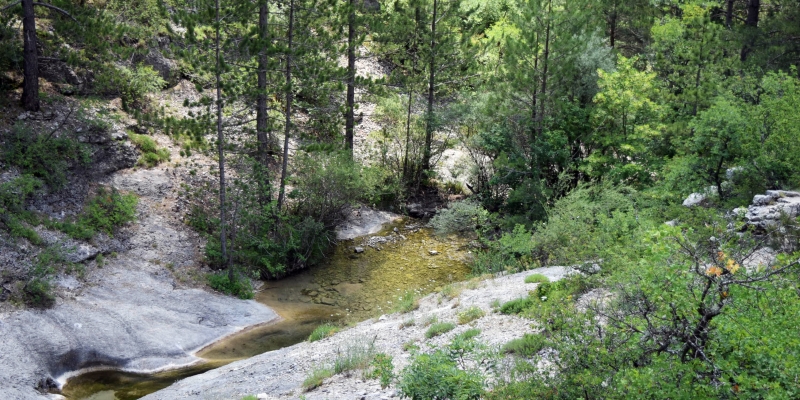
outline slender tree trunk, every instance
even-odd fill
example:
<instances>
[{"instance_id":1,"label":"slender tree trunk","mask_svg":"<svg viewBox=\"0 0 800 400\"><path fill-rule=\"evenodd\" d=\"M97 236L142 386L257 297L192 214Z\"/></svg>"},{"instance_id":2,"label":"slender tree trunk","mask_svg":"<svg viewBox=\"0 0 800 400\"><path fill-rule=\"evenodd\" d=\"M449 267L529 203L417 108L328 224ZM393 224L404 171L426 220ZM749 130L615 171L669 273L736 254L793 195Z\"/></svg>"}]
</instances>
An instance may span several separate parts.
<instances>
[{"instance_id":1,"label":"slender tree trunk","mask_svg":"<svg viewBox=\"0 0 800 400\"><path fill-rule=\"evenodd\" d=\"M410 135L410 131L412 96L413 91L409 87L408 98L407 114L406 123L406 133L405 150L403 166L403 178L408 181L409 177L408 164L409 166L409 157Z\"/></svg>"},{"instance_id":2,"label":"slender tree trunk","mask_svg":"<svg viewBox=\"0 0 800 400\"><path fill-rule=\"evenodd\" d=\"M745 23L745 36L744 45L741 51L741 56L740 58L743 63L747 58L752 50L756 38L759 20L760 8L760 0L748 0L747 9L747 15Z\"/></svg>"},{"instance_id":3,"label":"slender tree trunk","mask_svg":"<svg viewBox=\"0 0 800 400\"><path fill-rule=\"evenodd\" d=\"M270 201L269 166L269 145L271 141L269 137L268 126L267 97L267 73L268 63L265 46L268 46L268 23L269 13L267 0L262 0L259 7L259 36L262 48L258 58L258 86L256 128L258 144L258 161L260 172L258 175L259 191L259 200L262 206Z\"/></svg>"},{"instance_id":4,"label":"slender tree trunk","mask_svg":"<svg viewBox=\"0 0 800 400\"><path fill-rule=\"evenodd\" d=\"M433 15L431 21L430 56L429 65L429 74L427 108L426 128L423 155L423 170L429 170L431 166L430 164L431 154L432 139L434 127L434 114L433 110L434 102L435 75L436 61L436 25L438 0L433 0Z\"/></svg>"},{"instance_id":5,"label":"slender tree trunk","mask_svg":"<svg viewBox=\"0 0 800 400\"><path fill-rule=\"evenodd\" d=\"M220 51L220 26L221 24L219 0L216 0L215 4L216 18L216 35L215 40L216 62L215 66L217 119L216 124L218 144L219 160L219 178L220 190L219 194L220 204L220 234L221 250L223 261L223 266L228 267L229 279L232 283L235 277L233 269L229 265L229 259L227 251L226 218L226 192L224 146L224 138L222 126L222 106L221 83L221 68L222 70Z\"/></svg>"},{"instance_id":6,"label":"slender tree trunk","mask_svg":"<svg viewBox=\"0 0 800 400\"><path fill-rule=\"evenodd\" d=\"M23 12L23 35L24 39L23 60L23 72L24 76L23 91L21 100L23 108L27 111L38 111L40 108L39 93L38 72L37 38L33 0L22 0Z\"/></svg>"},{"instance_id":7,"label":"slender tree trunk","mask_svg":"<svg viewBox=\"0 0 800 400\"><path fill-rule=\"evenodd\" d=\"M612 7L608 17L609 29L610 47L615 49L616 34L617 26L618 12L617 14L616 2Z\"/></svg>"},{"instance_id":8,"label":"slender tree trunk","mask_svg":"<svg viewBox=\"0 0 800 400\"><path fill-rule=\"evenodd\" d=\"M293 34L294 0L290 0L289 9L289 20L287 38L288 48L287 48L285 73L286 85L285 133L279 195L277 207L279 212L281 210L285 199L285 186L288 164L288 157L289 141L291 130L291 111L293 96L291 81L291 70L293 46Z\"/></svg>"},{"instance_id":9,"label":"slender tree trunk","mask_svg":"<svg viewBox=\"0 0 800 400\"><path fill-rule=\"evenodd\" d=\"M346 147L352 159L353 155L354 147L354 98L356 70L355 59L355 0L349 0L348 21L348 46L347 51L348 61L347 78L346 111L345 124L346 122L345 133Z\"/></svg>"}]
</instances>

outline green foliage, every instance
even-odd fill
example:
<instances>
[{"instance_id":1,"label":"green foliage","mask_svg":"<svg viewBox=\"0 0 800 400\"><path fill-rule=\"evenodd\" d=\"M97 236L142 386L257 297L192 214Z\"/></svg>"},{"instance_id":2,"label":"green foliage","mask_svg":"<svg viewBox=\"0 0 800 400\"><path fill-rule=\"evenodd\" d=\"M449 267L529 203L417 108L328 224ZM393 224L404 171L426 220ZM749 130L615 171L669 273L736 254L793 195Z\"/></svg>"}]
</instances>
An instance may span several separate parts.
<instances>
[{"instance_id":1,"label":"green foliage","mask_svg":"<svg viewBox=\"0 0 800 400\"><path fill-rule=\"evenodd\" d=\"M394 367L391 356L384 353L376 353L370 365L370 370L366 373L366 377L370 379L379 379L382 388L387 388L395 379Z\"/></svg>"},{"instance_id":2,"label":"green foliage","mask_svg":"<svg viewBox=\"0 0 800 400\"><path fill-rule=\"evenodd\" d=\"M451 203L448 208L440 211L430 220L429 225L434 228L435 233L440 236L445 236L454 233L462 234L471 233L485 225L488 221L489 213L478 204L468 200Z\"/></svg>"},{"instance_id":3,"label":"green foliage","mask_svg":"<svg viewBox=\"0 0 800 400\"><path fill-rule=\"evenodd\" d=\"M100 187L97 191L96 195L89 200L85 207L84 211L78 221L79 225L90 228L96 231L103 231L109 234L116 228L135 219L136 207L138 203L138 198L133 194L122 194L114 188L108 189Z\"/></svg>"},{"instance_id":4,"label":"green foliage","mask_svg":"<svg viewBox=\"0 0 800 400\"><path fill-rule=\"evenodd\" d=\"M68 136L38 135L30 131L24 124L16 123L4 142L2 156L4 161L12 165L19 167L24 174L28 174L41 180L50 187L57 190L62 188L67 182L67 173L71 168L87 166L90 162L90 154L87 146Z\"/></svg>"},{"instance_id":5,"label":"green foliage","mask_svg":"<svg viewBox=\"0 0 800 400\"><path fill-rule=\"evenodd\" d=\"M458 313L458 324L464 324L468 323L485 316L485 312L480 308L476 306L473 306L463 311Z\"/></svg>"},{"instance_id":6,"label":"green foliage","mask_svg":"<svg viewBox=\"0 0 800 400\"><path fill-rule=\"evenodd\" d=\"M521 313L535 304L530 297L523 298L512 300L505 303L500 307L500 312L504 314L519 314Z\"/></svg>"},{"instance_id":7,"label":"green foliage","mask_svg":"<svg viewBox=\"0 0 800 400\"><path fill-rule=\"evenodd\" d=\"M457 326L453 323L449 322L438 322L431 324L425 333L425 337L428 339L438 336L453 330Z\"/></svg>"},{"instance_id":8,"label":"green foliage","mask_svg":"<svg viewBox=\"0 0 800 400\"><path fill-rule=\"evenodd\" d=\"M231 280L228 271L222 271L220 272L212 273L207 275L207 278L209 286L214 289L225 294L236 296L242 299L252 299L254 295L249 279L237 273L234 273L234 281Z\"/></svg>"},{"instance_id":9,"label":"green foliage","mask_svg":"<svg viewBox=\"0 0 800 400\"><path fill-rule=\"evenodd\" d=\"M369 342L365 340L355 340L346 344L344 348L339 349L333 363L333 373L338 374L355 370L368 368L375 356L374 342Z\"/></svg>"},{"instance_id":10,"label":"green foliage","mask_svg":"<svg viewBox=\"0 0 800 400\"><path fill-rule=\"evenodd\" d=\"M545 345L545 340L542 335L532 334L524 334L522 338L514 339L503 346L502 351L506 353L510 353L518 355L522 357L531 357L540 351Z\"/></svg>"},{"instance_id":11,"label":"green foliage","mask_svg":"<svg viewBox=\"0 0 800 400\"><path fill-rule=\"evenodd\" d=\"M137 65L131 68L124 66L118 66L116 69L110 70L103 76L99 77L97 84L101 90L112 93L119 93L122 97L123 108L127 110L132 108L142 107L147 94L159 91L164 87L166 83L162 77L151 66L143 65Z\"/></svg>"},{"instance_id":12,"label":"green foliage","mask_svg":"<svg viewBox=\"0 0 800 400\"><path fill-rule=\"evenodd\" d=\"M27 239L34 244L41 244L41 239L36 232L24 224L21 218L25 216L24 206L27 199L42 186L42 182L38 179L30 175L26 174L14 178L5 183L0 184L0 225L9 231L12 237L22 237Z\"/></svg>"},{"instance_id":13,"label":"green foliage","mask_svg":"<svg viewBox=\"0 0 800 400\"><path fill-rule=\"evenodd\" d=\"M526 277L524 281L526 283L547 283L550 281L548 277L544 275L540 274L531 274Z\"/></svg>"},{"instance_id":14,"label":"green foliage","mask_svg":"<svg viewBox=\"0 0 800 400\"><path fill-rule=\"evenodd\" d=\"M308 341L311 342L317 341L331 336L337 332L338 332L339 328L334 325L329 323L325 323L315 328L308 338Z\"/></svg>"},{"instance_id":15,"label":"green foliage","mask_svg":"<svg viewBox=\"0 0 800 400\"><path fill-rule=\"evenodd\" d=\"M459 334L454 337L454 342L459 341L467 341L473 339L478 336L481 332L481 330L476 328L471 328Z\"/></svg>"},{"instance_id":16,"label":"green foliage","mask_svg":"<svg viewBox=\"0 0 800 400\"><path fill-rule=\"evenodd\" d=\"M404 369L400 376L398 387L402 395L415 400L432 399L479 399L484 394L486 378L482 370L468 367L464 361L478 359L479 365L482 360L473 341L467 340L454 342L445 349L438 349L429 354L418 354L414 355L409 366Z\"/></svg>"},{"instance_id":17,"label":"green foliage","mask_svg":"<svg viewBox=\"0 0 800 400\"><path fill-rule=\"evenodd\" d=\"M145 135L141 135L130 132L128 134L132 142L142 153L137 163L139 165L149 168L169 160L170 156L169 150L164 148L158 148L157 143L150 137Z\"/></svg>"}]
</instances>

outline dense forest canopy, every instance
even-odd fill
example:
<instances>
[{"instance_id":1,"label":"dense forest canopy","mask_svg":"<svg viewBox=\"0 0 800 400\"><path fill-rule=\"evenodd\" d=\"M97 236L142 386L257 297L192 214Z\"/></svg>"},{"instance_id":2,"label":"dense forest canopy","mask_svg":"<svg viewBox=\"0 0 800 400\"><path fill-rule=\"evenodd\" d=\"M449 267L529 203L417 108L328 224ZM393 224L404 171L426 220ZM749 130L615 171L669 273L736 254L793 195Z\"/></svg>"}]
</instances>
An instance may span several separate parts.
<instances>
[{"instance_id":1,"label":"dense forest canopy","mask_svg":"<svg viewBox=\"0 0 800 400\"><path fill-rule=\"evenodd\" d=\"M55 0L45 3L25 0L0 4L0 83L5 108L20 103L27 112L46 109L53 95L40 96L39 77L49 64L70 71L55 87L61 96L120 98L124 107L146 130L170 134L182 147L182 153L206 152L217 161L213 179L187 191L192 203L188 224L208 236L207 261L224 272L214 282L232 293L248 295L242 276L275 279L321 260L354 202L405 212L409 202L456 192L470 199L453 205L432 220L438 232L475 235L482 244L472 266L477 274L556 264L603 264L563 283L541 286L530 298L502 309L541 320L542 334L531 347L553 351L529 352L509 380L445 398L797 398L800 353L795 324L800 312L796 255L797 221L786 220L779 233L754 231L728 212L768 190L800 188L800 2L787 0L223 0ZM1 226L11 229L24 223L10 216L24 207L11 193L29 196L43 186L55 190L51 174L5 141L3 162L21 167L24 176L0 188ZM200 94L183 116L157 107L150 94L189 81ZM459 183L442 178L443 153L457 148L468 160ZM591 290L608 290L614 299L602 306L575 308L575 298ZM744 267L752 253L768 245L784 253L770 266ZM358 124L367 117L377 124L367 140L354 140ZM691 193L702 195L705 207L681 208L680 202ZM368 103L375 108L368 116L360 109ZM69 145L45 140L39 146ZM413 381L404 390L413 397ZM549 369L535 368L544 359Z\"/></svg>"}]
</instances>

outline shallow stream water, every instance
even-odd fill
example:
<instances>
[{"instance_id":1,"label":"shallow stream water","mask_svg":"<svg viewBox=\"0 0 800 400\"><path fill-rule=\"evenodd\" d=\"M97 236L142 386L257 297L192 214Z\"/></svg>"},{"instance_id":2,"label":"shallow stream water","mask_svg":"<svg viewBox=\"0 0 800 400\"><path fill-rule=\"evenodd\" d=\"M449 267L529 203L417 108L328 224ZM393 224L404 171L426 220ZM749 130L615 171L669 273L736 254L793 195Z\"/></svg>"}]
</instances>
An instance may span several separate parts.
<instances>
[{"instance_id":1,"label":"shallow stream water","mask_svg":"<svg viewBox=\"0 0 800 400\"><path fill-rule=\"evenodd\" d=\"M195 354L205 362L191 367L156 374L146 375L115 371L103 371L84 374L69 380L61 392L70 400L133 400L164 388L183 378L201 373L228 363L299 343L306 339L316 326L326 322L332 322L342 325L356 322L391 311L405 292L412 291L420 295L427 294L452 282L464 280L469 272L466 262L469 255L466 240L458 238L436 239L431 230L406 221L389 225L378 234L340 242L322 264L281 280L265 282L256 294L256 300L274 309L281 317L281 321L256 327L217 342ZM365 251L357 254L354 247L361 247Z\"/></svg>"}]
</instances>

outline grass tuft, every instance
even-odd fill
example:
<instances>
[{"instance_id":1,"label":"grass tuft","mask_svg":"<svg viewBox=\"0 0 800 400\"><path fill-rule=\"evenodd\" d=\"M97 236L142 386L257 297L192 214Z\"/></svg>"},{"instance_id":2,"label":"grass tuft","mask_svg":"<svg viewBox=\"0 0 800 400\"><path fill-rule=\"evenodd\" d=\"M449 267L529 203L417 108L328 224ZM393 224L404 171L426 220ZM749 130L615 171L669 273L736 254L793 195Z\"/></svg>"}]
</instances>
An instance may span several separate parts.
<instances>
[{"instance_id":1,"label":"grass tuft","mask_svg":"<svg viewBox=\"0 0 800 400\"><path fill-rule=\"evenodd\" d=\"M428 339L438 336L453 330L457 326L453 323L449 322L439 322L432 324L426 332L424 336Z\"/></svg>"}]
</instances>

